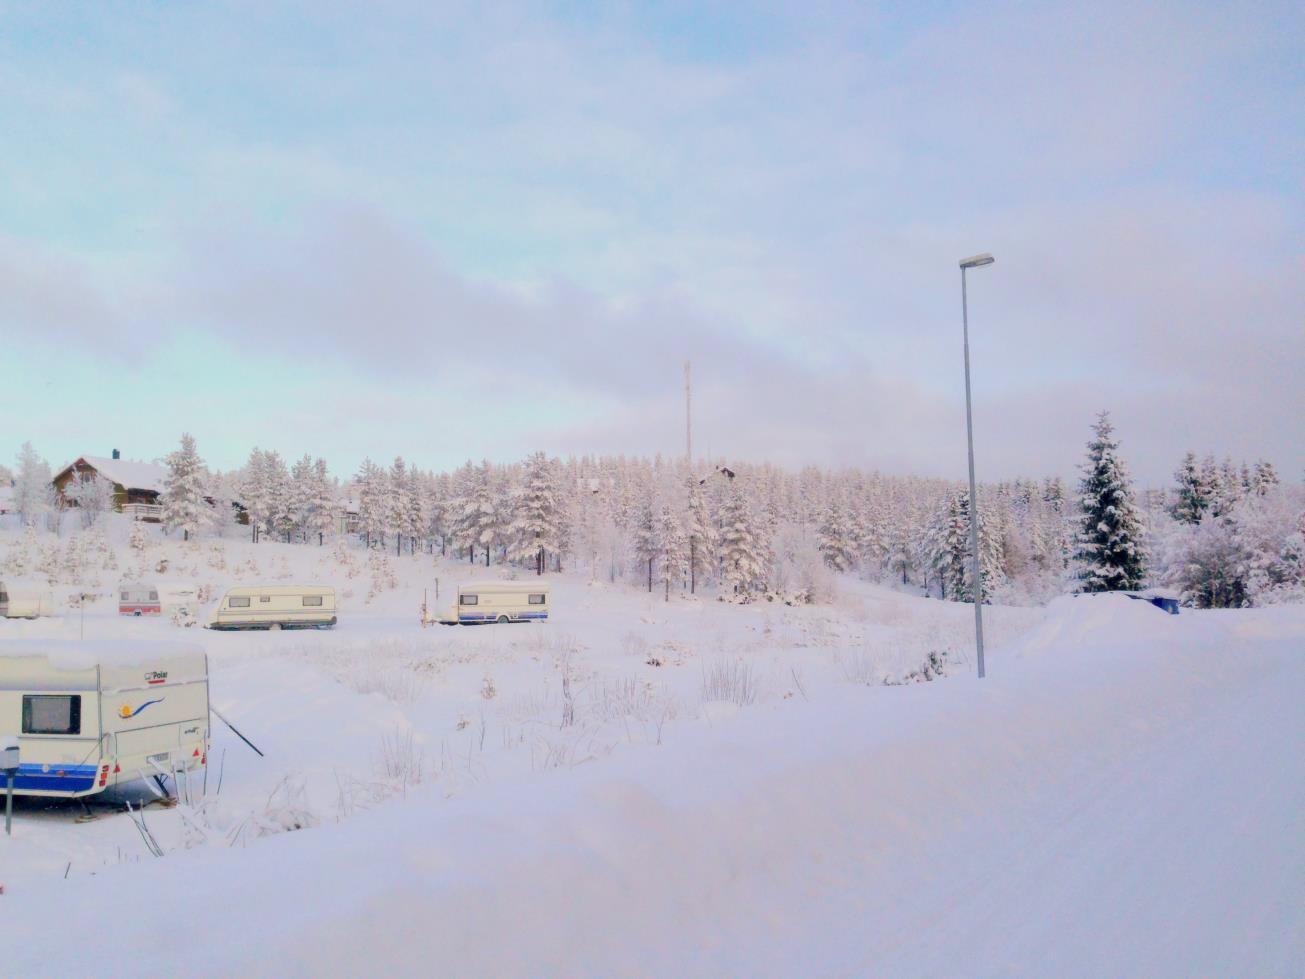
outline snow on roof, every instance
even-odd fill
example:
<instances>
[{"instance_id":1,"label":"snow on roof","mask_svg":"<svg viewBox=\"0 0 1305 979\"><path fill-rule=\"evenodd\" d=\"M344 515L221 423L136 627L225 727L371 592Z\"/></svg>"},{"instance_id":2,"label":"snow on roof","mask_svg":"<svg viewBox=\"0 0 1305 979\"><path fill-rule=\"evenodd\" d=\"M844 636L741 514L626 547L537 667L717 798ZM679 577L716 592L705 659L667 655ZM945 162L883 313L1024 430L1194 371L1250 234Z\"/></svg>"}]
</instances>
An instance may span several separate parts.
<instances>
[{"instance_id":1,"label":"snow on roof","mask_svg":"<svg viewBox=\"0 0 1305 979\"><path fill-rule=\"evenodd\" d=\"M167 467L159 463L147 462L136 460L117 459L86 455L79 458L95 469L99 474L127 489L141 489L163 493L168 472ZM66 471L72 464L61 469L60 473Z\"/></svg>"},{"instance_id":2,"label":"snow on roof","mask_svg":"<svg viewBox=\"0 0 1305 979\"><path fill-rule=\"evenodd\" d=\"M97 666L110 667L148 666L163 660L201 659L205 656L203 648L193 643L152 640L91 640L87 641L65 640L0 640L0 659L23 657L46 658L54 669L64 671L93 669Z\"/></svg>"}]
</instances>

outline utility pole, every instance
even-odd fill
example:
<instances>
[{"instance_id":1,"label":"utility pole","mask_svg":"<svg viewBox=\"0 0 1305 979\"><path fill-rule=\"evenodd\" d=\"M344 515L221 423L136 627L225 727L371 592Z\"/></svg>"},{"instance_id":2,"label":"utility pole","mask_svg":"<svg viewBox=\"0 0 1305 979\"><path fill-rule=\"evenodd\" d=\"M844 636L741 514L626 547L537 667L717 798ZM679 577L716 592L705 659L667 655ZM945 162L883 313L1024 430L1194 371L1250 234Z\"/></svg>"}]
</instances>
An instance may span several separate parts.
<instances>
[{"instance_id":1,"label":"utility pole","mask_svg":"<svg viewBox=\"0 0 1305 979\"><path fill-rule=\"evenodd\" d=\"M691 361L686 361L684 365L685 387L686 433L686 457L691 468L693 461L692 438L691 409Z\"/></svg>"}]
</instances>

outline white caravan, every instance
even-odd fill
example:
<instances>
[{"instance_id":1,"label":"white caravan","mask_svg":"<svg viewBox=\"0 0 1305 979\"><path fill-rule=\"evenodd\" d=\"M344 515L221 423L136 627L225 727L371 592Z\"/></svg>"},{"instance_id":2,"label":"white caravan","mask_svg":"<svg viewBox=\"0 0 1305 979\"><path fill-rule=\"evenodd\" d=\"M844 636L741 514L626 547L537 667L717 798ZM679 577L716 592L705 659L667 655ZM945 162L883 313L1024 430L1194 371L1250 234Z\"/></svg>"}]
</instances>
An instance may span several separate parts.
<instances>
[{"instance_id":1,"label":"white caravan","mask_svg":"<svg viewBox=\"0 0 1305 979\"><path fill-rule=\"evenodd\" d=\"M337 623L335 589L330 586L308 585L258 585L232 588L226 593L210 615L207 629L222 630L312 628L331 628Z\"/></svg>"},{"instance_id":2,"label":"white caravan","mask_svg":"<svg viewBox=\"0 0 1305 979\"><path fill-rule=\"evenodd\" d=\"M54 611L53 593L41 583L10 581L0 581L0 618L21 618L34 619L53 615Z\"/></svg>"},{"instance_id":3,"label":"white caravan","mask_svg":"<svg viewBox=\"0 0 1305 979\"><path fill-rule=\"evenodd\" d=\"M183 611L195 614L199 611L198 589L195 584L185 582L148 581L144 582L124 582L119 587L119 614L133 617L156 616Z\"/></svg>"},{"instance_id":4,"label":"white caravan","mask_svg":"<svg viewBox=\"0 0 1305 979\"><path fill-rule=\"evenodd\" d=\"M455 593L454 604L439 621L445 625L546 621L550 611L548 586L541 583L495 581L470 583L459 586Z\"/></svg>"},{"instance_id":5,"label":"white caravan","mask_svg":"<svg viewBox=\"0 0 1305 979\"><path fill-rule=\"evenodd\" d=\"M206 763L209 729L207 658L200 647L182 643L134 641L0 641L0 731L18 733L21 763L14 784L15 794L70 797L88 796L125 782L198 769Z\"/></svg>"}]
</instances>

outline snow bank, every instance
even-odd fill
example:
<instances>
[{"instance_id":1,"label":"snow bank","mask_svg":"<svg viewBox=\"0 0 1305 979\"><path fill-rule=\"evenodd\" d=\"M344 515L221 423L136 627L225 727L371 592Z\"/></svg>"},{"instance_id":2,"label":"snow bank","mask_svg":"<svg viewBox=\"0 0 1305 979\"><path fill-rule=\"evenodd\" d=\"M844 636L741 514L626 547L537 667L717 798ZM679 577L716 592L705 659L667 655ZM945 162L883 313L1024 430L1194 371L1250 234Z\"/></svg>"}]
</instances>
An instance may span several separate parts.
<instances>
[{"instance_id":1,"label":"snow bank","mask_svg":"<svg viewBox=\"0 0 1305 979\"><path fill-rule=\"evenodd\" d=\"M0 658L23 657L47 658L52 668L63 671L77 671L103 667L133 667L153 664L163 660L178 660L204 656L203 647L190 643L154 640L0 640Z\"/></svg>"}]
</instances>

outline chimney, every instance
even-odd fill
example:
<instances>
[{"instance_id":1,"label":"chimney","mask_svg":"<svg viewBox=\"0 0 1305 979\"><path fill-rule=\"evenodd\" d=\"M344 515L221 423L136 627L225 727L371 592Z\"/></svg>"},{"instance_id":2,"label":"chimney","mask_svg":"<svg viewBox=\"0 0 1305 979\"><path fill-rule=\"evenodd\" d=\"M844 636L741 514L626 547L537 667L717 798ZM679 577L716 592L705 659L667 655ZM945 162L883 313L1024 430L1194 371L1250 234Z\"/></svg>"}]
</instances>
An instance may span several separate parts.
<instances>
[{"instance_id":1,"label":"chimney","mask_svg":"<svg viewBox=\"0 0 1305 979\"><path fill-rule=\"evenodd\" d=\"M111 456L113 460L120 460L120 451L115 448L112 451L112 456Z\"/></svg>"}]
</instances>

